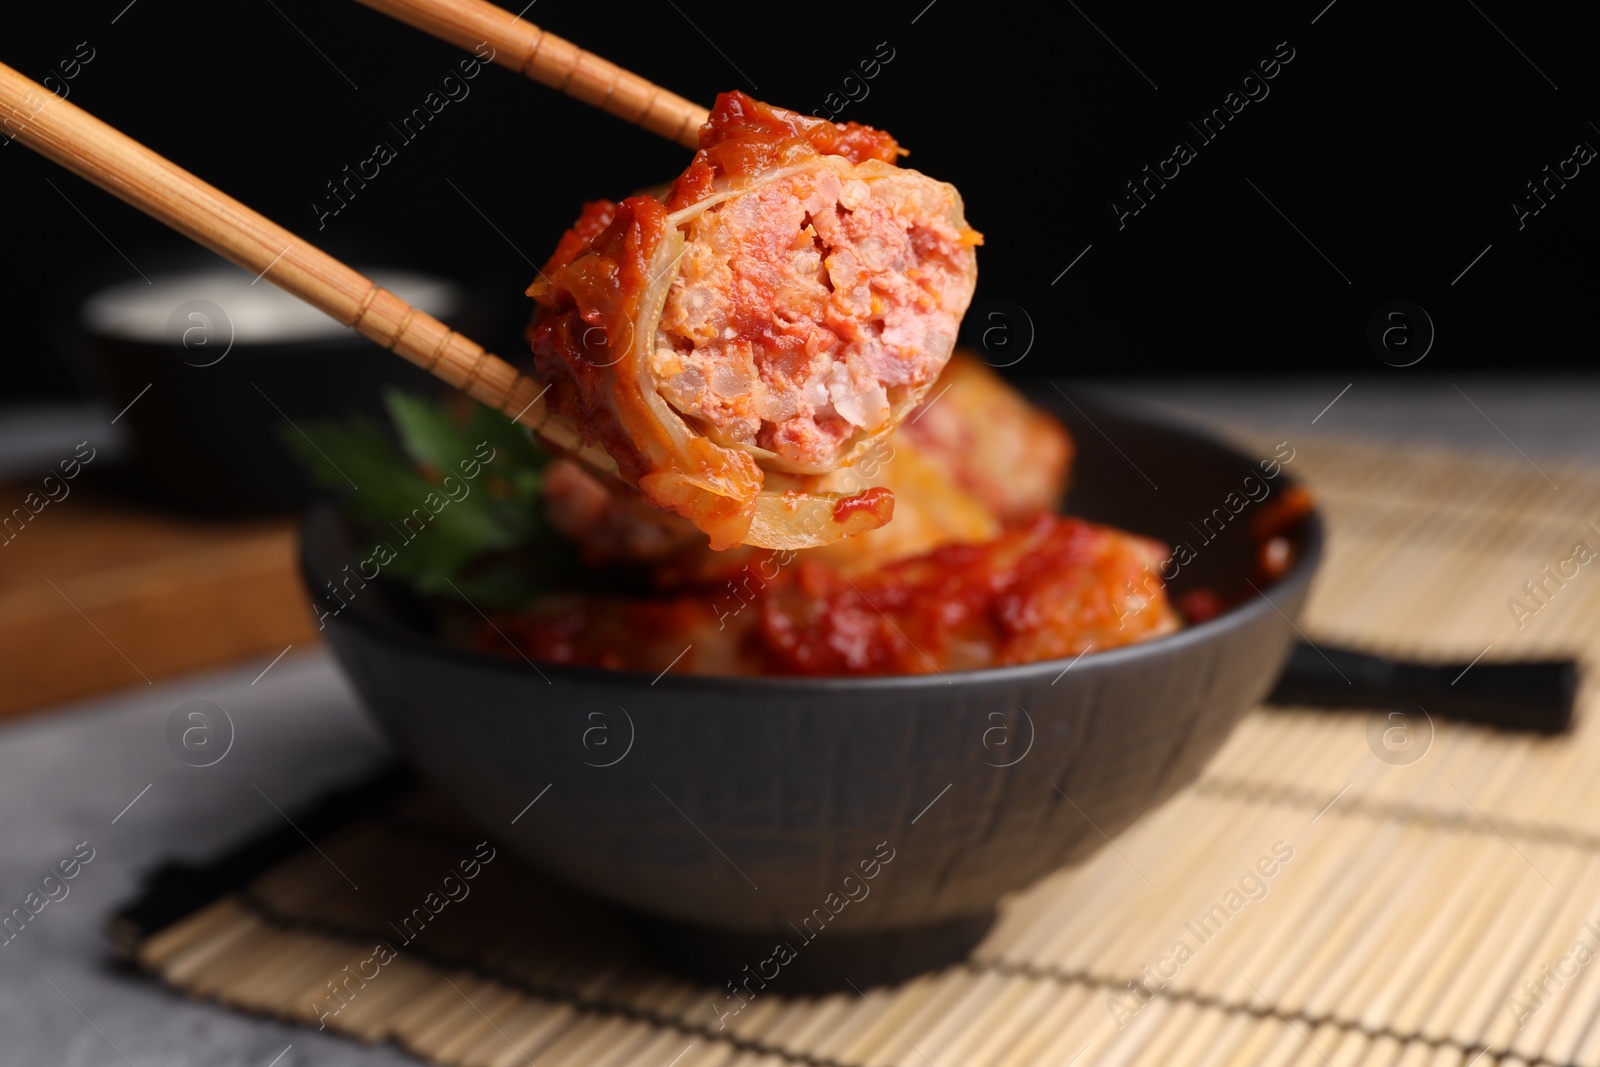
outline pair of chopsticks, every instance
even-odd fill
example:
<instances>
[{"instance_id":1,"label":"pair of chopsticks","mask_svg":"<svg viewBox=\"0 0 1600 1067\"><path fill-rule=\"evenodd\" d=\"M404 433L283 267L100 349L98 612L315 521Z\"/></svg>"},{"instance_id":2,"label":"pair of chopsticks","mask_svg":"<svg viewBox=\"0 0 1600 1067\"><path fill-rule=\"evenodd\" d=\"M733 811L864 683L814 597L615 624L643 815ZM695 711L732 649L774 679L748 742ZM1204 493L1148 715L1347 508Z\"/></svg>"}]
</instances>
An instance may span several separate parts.
<instances>
[{"instance_id":1,"label":"pair of chopsticks","mask_svg":"<svg viewBox=\"0 0 1600 1067\"><path fill-rule=\"evenodd\" d=\"M0 136L16 140L248 271L268 281L530 429L558 451L576 457L601 474L615 474L616 464L602 449L584 445L578 428L569 418L547 411L542 384L311 244L11 68L0 63ZM691 148L708 111L483 0L359 0L368 6L469 50L486 41L495 49L493 61Z\"/></svg>"}]
</instances>

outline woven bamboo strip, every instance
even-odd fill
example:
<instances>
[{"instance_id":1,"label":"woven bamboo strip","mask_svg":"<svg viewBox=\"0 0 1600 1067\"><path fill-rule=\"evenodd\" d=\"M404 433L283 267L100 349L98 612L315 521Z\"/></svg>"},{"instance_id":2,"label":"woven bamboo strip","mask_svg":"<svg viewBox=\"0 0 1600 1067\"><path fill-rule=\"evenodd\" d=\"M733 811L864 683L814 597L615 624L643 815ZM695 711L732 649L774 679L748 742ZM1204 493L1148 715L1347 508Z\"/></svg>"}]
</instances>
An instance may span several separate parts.
<instances>
[{"instance_id":1,"label":"woven bamboo strip","mask_svg":"<svg viewBox=\"0 0 1600 1067\"><path fill-rule=\"evenodd\" d=\"M1552 1029L1543 1049L1543 1055L1554 1062L1593 1062L1593 1055L1584 1055L1581 1051L1585 1036L1594 1031L1596 1019L1600 1017L1600 978L1586 973L1581 985L1566 995L1566 1001L1558 1023ZM1587 877L1600 881L1600 872L1591 867ZM1600 859L1592 859L1591 863L1600 867ZM1594 918L1593 912L1589 910L1587 918Z\"/></svg>"},{"instance_id":2,"label":"woven bamboo strip","mask_svg":"<svg viewBox=\"0 0 1600 1067\"><path fill-rule=\"evenodd\" d=\"M207 963L212 956L227 951L235 944L242 944L257 928L254 917L244 910L231 898L226 898L185 922L214 928L212 934L196 937L173 937L173 947L161 954L160 962L145 964L157 967L169 981L189 989L193 978ZM215 915L221 915L224 925L217 923Z\"/></svg>"},{"instance_id":3,"label":"woven bamboo strip","mask_svg":"<svg viewBox=\"0 0 1600 1067\"><path fill-rule=\"evenodd\" d=\"M538 1000L525 1000L518 1012L508 1019L502 1029L510 1045L496 1052L489 1062L497 1066L514 1067L542 1054L542 1050L580 1022L583 1014L568 1005L552 1005Z\"/></svg>"},{"instance_id":4,"label":"woven bamboo strip","mask_svg":"<svg viewBox=\"0 0 1600 1067\"><path fill-rule=\"evenodd\" d=\"M1200 1050L1199 1058L1193 1061L1198 1067L1225 1067L1232 1064L1251 1062L1248 1057L1251 1046L1264 1045L1272 1034L1271 1027L1262 1025L1260 1020L1250 1015L1235 1014L1228 1016L1227 1021L1216 1038Z\"/></svg>"},{"instance_id":5,"label":"woven bamboo strip","mask_svg":"<svg viewBox=\"0 0 1600 1067\"><path fill-rule=\"evenodd\" d=\"M1360 891L1365 869L1348 861L1352 851L1370 863L1380 850L1376 848L1357 848L1374 830L1361 819L1345 819L1336 805L1324 816L1325 822L1307 827L1303 836L1296 835L1297 857L1281 877L1285 880L1277 897L1266 902L1263 918L1277 917L1283 928L1307 931L1302 940L1315 944L1323 926L1334 922L1343 909L1345 898ZM1257 972L1252 980L1263 987L1269 996L1279 996L1282 992L1260 969L1265 960L1260 949L1254 961L1237 957L1248 945L1231 951L1211 964L1212 971L1224 974ZM1249 999L1253 993L1242 980L1235 980L1230 991L1235 998ZM1276 950L1267 959L1293 965L1295 957L1284 958ZM1213 980L1202 970L1195 979L1208 989ZM1318 885L1315 895L1307 890L1310 885Z\"/></svg>"},{"instance_id":6,"label":"woven bamboo strip","mask_svg":"<svg viewBox=\"0 0 1600 1067\"><path fill-rule=\"evenodd\" d=\"M1369 1046L1361 1062L1364 1067L1402 1067L1412 1062L1420 1065L1430 1053L1426 1046L1414 1045L1406 1046L1391 1036L1383 1036L1374 1040Z\"/></svg>"},{"instance_id":7,"label":"woven bamboo strip","mask_svg":"<svg viewBox=\"0 0 1600 1067\"><path fill-rule=\"evenodd\" d=\"M928 1014L936 1014L963 992L961 984L942 975L921 978L906 984L897 991L886 995L884 991L866 990L870 1002L863 997L862 1004L870 1013L871 1018L887 1025L874 1025L854 1033L835 1056L843 1063L872 1064L886 1061L891 1053L886 1051L892 1043L897 1053L903 1046L895 1028ZM856 1018L869 1018L863 1013Z\"/></svg>"},{"instance_id":8,"label":"woven bamboo strip","mask_svg":"<svg viewBox=\"0 0 1600 1067\"><path fill-rule=\"evenodd\" d=\"M1062 1052L1071 1021L1089 1013L1094 1006L1090 1002L1090 991L1081 985L1052 989L1053 999L1032 1030L1022 1034L1010 1035L990 1067L1025 1067L1029 1065L1046 1063L1067 1064L1082 1047Z\"/></svg>"},{"instance_id":9,"label":"woven bamboo strip","mask_svg":"<svg viewBox=\"0 0 1600 1067\"><path fill-rule=\"evenodd\" d=\"M1370 1029L1378 1029L1387 1024L1402 1032L1416 1029L1417 1017L1425 1007L1426 976L1430 967L1450 967L1450 954L1457 931L1463 927L1465 915L1476 898L1475 893L1455 891L1424 913L1424 925L1389 971L1389 982L1383 990L1370 996L1363 1004L1360 1023ZM1481 886L1487 882L1492 871L1501 865L1501 859L1485 849L1480 849L1467 863L1447 870L1459 885Z\"/></svg>"},{"instance_id":10,"label":"woven bamboo strip","mask_svg":"<svg viewBox=\"0 0 1600 1067\"><path fill-rule=\"evenodd\" d=\"M1392 923L1403 922L1406 916L1404 907L1396 905L1406 902L1400 886L1388 890L1389 899L1382 911L1361 917L1360 921L1365 930L1362 936L1370 941L1377 932L1387 933L1392 927L1386 928L1380 925L1384 914L1388 914ZM1313 1014L1323 1011L1336 1011L1340 1005L1365 1003L1364 999L1344 994L1335 996L1330 985L1329 991L1320 1002L1314 998L1307 1004L1307 1010ZM1405 883L1412 884L1425 879L1422 873L1423 865L1413 858L1408 864L1396 865ZM1424 834L1418 844L1430 848L1435 855L1451 842L1446 835ZM1345 951L1350 960L1359 959L1363 946L1358 942L1345 946ZM1365 961L1375 974L1384 966L1384 959L1369 959ZM1338 981L1338 972L1329 976L1329 983ZM1410 850L1401 850L1402 855Z\"/></svg>"},{"instance_id":11,"label":"woven bamboo strip","mask_svg":"<svg viewBox=\"0 0 1600 1067\"><path fill-rule=\"evenodd\" d=\"M1010 1012L997 1019L997 1024L973 1031L967 1035L963 1058L955 1061L978 1067L995 1067L1004 1062L1023 1042L1049 1028L1046 1018L1052 1008L1061 998L1061 990L1049 983L1031 982L1017 982Z\"/></svg>"},{"instance_id":12,"label":"woven bamboo strip","mask_svg":"<svg viewBox=\"0 0 1600 1067\"><path fill-rule=\"evenodd\" d=\"M1149 888L1116 852L1106 851L1084 868L1062 877L1063 884L1101 890L1095 897L1073 905L1074 897L1063 891L1059 896L1071 905L1072 916L1053 915L1039 923L1044 930L1056 929L1055 937L1040 941L1034 935L1031 962L1070 970L1117 966L1116 961L1140 957L1144 950L1126 948L1127 941L1144 925L1142 917L1129 916L1130 920L1109 926L1099 921L1107 900L1137 900L1141 908L1150 907ZM1177 882L1180 874L1192 883L1206 881L1194 871L1194 863L1204 858L1213 859L1238 833L1232 824L1242 807L1224 805L1209 813L1199 833L1167 815L1176 809L1167 809L1137 826L1121 848L1138 854L1141 832L1152 832L1171 842L1162 866L1152 866L1155 876ZM1150 913L1167 917L1152 924L1159 932L1174 931L1180 923L1158 908ZM1186 904L1170 895L1156 898L1156 903L1182 912ZM1109 942L1113 947L1100 951Z\"/></svg>"},{"instance_id":13,"label":"woven bamboo strip","mask_svg":"<svg viewBox=\"0 0 1600 1067\"><path fill-rule=\"evenodd\" d=\"M1146 929L1159 928L1161 913L1170 902L1151 889L1120 855L1109 849L1095 858L1088 868L1072 873L1073 888L1104 889L1079 905L1063 920L1038 922L1013 960L1070 972L1083 971L1105 974L1122 973L1117 963L1137 957L1138 949L1132 945ZM1198 835L1184 858L1192 858L1194 850L1229 834L1224 819L1217 819L1215 836ZM1117 924L1106 924L1100 920L1113 907L1123 915ZM1077 896L1062 894L1069 902ZM1098 878L1100 886L1089 880Z\"/></svg>"},{"instance_id":14,"label":"woven bamboo strip","mask_svg":"<svg viewBox=\"0 0 1600 1067\"><path fill-rule=\"evenodd\" d=\"M471 1062L474 1058L472 1053L493 1038L496 1045L503 1047L512 1045L499 1029L521 1006L524 997L509 987L488 984L470 994L473 1014L464 1016L466 1023L418 1039L428 1044L430 1058L447 1062Z\"/></svg>"},{"instance_id":15,"label":"woven bamboo strip","mask_svg":"<svg viewBox=\"0 0 1600 1067\"><path fill-rule=\"evenodd\" d=\"M442 994L440 978L433 970L402 959L385 967L383 983L369 1000L354 1005L339 1015L337 1028L370 1043L391 1039L395 1035L394 1020L408 1015L418 1003L431 994Z\"/></svg>"},{"instance_id":16,"label":"woven bamboo strip","mask_svg":"<svg viewBox=\"0 0 1600 1067\"><path fill-rule=\"evenodd\" d=\"M1580 938L1591 951L1598 946L1596 937L1584 929L1584 924L1600 918L1593 890L1600 887L1596 857L1572 855L1560 872L1552 871L1551 876L1558 886L1566 887L1566 892L1550 892L1549 913L1539 925L1537 942L1525 956L1526 978L1533 979L1540 968L1556 964ZM1505 1030L1507 1044L1514 1051L1531 1056L1549 1053L1555 1032L1571 1019L1570 1010L1573 1005L1589 1000L1600 983L1587 968L1581 968L1569 979L1565 979L1551 1003L1543 1007L1515 1031ZM1508 997L1521 995L1514 973L1504 993ZM1508 1024L1513 1020L1508 1009Z\"/></svg>"},{"instance_id":17,"label":"woven bamboo strip","mask_svg":"<svg viewBox=\"0 0 1600 1067\"><path fill-rule=\"evenodd\" d=\"M1143 944L1130 944L1126 939L1118 950L1087 961L1087 969L1098 974L1134 976L1171 950L1180 937L1196 952L1196 960L1184 967L1172 984L1178 991L1190 987L1208 958L1214 958L1224 946L1239 940L1238 930L1257 927L1257 915L1248 910L1231 920L1216 936L1201 946L1185 924L1224 895L1259 856L1268 852L1273 841L1289 836L1282 810L1233 804L1217 806L1212 817L1229 831L1230 840L1209 842L1210 859L1189 876L1189 887L1155 899L1156 906L1145 912L1155 916Z\"/></svg>"},{"instance_id":18,"label":"woven bamboo strip","mask_svg":"<svg viewBox=\"0 0 1600 1067\"><path fill-rule=\"evenodd\" d=\"M229 951L209 954L194 970L189 979L190 986L204 996L213 997L228 989L228 976L239 973L241 963L248 967L256 960L269 953L280 951L284 945L302 944L307 951L320 951L331 959L341 954L343 946L336 943L317 943L313 939L293 933L281 937L279 931L259 922L251 922L242 937L229 946Z\"/></svg>"},{"instance_id":19,"label":"woven bamboo strip","mask_svg":"<svg viewBox=\"0 0 1600 1067\"><path fill-rule=\"evenodd\" d=\"M1342 919L1347 928L1361 929L1370 927L1370 916L1353 902L1346 905ZM1404 854L1418 838L1414 829L1409 829L1404 832L1394 832L1397 837L1394 848L1390 849L1394 854ZM1306 969L1307 976L1313 976L1317 979L1327 979L1326 969L1334 965L1330 957L1312 961ZM1301 1002L1302 993L1290 991L1278 995L1283 1006L1291 1011L1305 1007ZM1368 893L1368 901L1383 901L1392 890L1388 885L1377 885L1378 893ZM1331 934L1326 941L1341 952L1350 948L1337 934ZM1370 850L1378 854L1382 849L1375 845ZM1302 990L1308 984L1302 981Z\"/></svg>"},{"instance_id":20,"label":"woven bamboo strip","mask_svg":"<svg viewBox=\"0 0 1600 1067\"><path fill-rule=\"evenodd\" d=\"M1518 891L1525 886L1547 888L1537 875L1529 871L1523 861L1503 846L1495 851L1503 866L1495 879L1510 895L1498 902L1495 894L1485 893L1477 911L1479 918L1465 927L1459 941L1472 947L1462 966L1449 975L1452 984L1443 986L1443 994L1430 1019L1422 1023L1423 1032L1439 1036L1454 1035L1458 1040L1469 1041L1477 1036L1476 1028L1489 1009L1473 1005L1482 1002L1489 976L1505 967L1506 942L1512 935L1513 924L1505 920L1512 915ZM1497 905L1490 910L1484 906L1492 901Z\"/></svg>"},{"instance_id":21,"label":"woven bamboo strip","mask_svg":"<svg viewBox=\"0 0 1600 1067\"><path fill-rule=\"evenodd\" d=\"M153 969L167 968L178 956L185 956L204 947L218 945L220 940L241 929L239 925L243 912L234 898L227 897L202 909L182 922L175 924L145 940L139 947L138 958L141 965Z\"/></svg>"},{"instance_id":22,"label":"woven bamboo strip","mask_svg":"<svg viewBox=\"0 0 1600 1067\"><path fill-rule=\"evenodd\" d=\"M253 995L263 1004L290 1003L299 1005L313 1020L321 1009L313 1006L319 1003L334 1005L325 983L335 977L320 954L296 951L291 955L278 959L270 970L263 966L242 977ZM363 992L348 1010L352 1012L351 1022L355 1022L355 1014L365 1008L371 999Z\"/></svg>"},{"instance_id":23,"label":"woven bamboo strip","mask_svg":"<svg viewBox=\"0 0 1600 1067\"><path fill-rule=\"evenodd\" d=\"M1042 1050L1025 1059L1015 1056L1003 1062L1022 1064L1072 1064L1076 1067L1095 1067L1104 1062L1103 1048L1094 1044L1096 1040L1104 1036L1098 1016L1101 1010L1097 999L1086 998L1086 991L1076 988L1063 996L1062 1009L1051 1013L1046 1019L1054 1023L1053 1032L1035 1036L1046 1038Z\"/></svg>"}]
</instances>

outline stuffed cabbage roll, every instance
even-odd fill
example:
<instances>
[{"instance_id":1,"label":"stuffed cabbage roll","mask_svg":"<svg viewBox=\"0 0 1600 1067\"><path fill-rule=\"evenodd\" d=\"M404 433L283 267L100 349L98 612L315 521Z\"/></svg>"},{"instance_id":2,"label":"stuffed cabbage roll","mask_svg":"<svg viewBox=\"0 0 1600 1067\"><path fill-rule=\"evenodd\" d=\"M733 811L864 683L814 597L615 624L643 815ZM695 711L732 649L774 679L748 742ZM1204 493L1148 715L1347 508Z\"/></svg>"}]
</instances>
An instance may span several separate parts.
<instances>
[{"instance_id":1,"label":"stuffed cabbage roll","mask_svg":"<svg viewBox=\"0 0 1600 1067\"><path fill-rule=\"evenodd\" d=\"M902 150L890 135L855 123L838 124L771 107L736 91L717 98L693 161L662 199L647 195L589 203L528 292L541 306L530 333L537 368L550 383L550 409L567 414L615 460L620 476L652 504L690 520L718 550L743 543L777 550L811 547L883 525L892 515L893 494L881 486L846 495L819 486L819 477L855 462L923 400L949 358L976 281L975 247L982 237L966 224L956 189L896 164Z\"/></svg>"}]
</instances>

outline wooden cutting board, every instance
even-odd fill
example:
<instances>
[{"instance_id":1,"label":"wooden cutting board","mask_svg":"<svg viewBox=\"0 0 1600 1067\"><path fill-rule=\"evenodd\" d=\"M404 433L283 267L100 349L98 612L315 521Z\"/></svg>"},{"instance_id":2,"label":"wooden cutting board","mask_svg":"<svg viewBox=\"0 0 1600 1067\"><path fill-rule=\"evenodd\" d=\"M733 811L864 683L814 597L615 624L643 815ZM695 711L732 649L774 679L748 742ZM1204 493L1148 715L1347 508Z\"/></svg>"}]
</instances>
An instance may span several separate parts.
<instances>
[{"instance_id":1,"label":"wooden cutting board","mask_svg":"<svg viewBox=\"0 0 1600 1067\"><path fill-rule=\"evenodd\" d=\"M109 690L150 684L161 678L316 644L317 632L295 569L296 535L293 520L208 520L164 514L91 491L81 483L65 500L48 504L19 529L14 522L0 538L0 717ZM34 485L0 483L0 500L21 504Z\"/></svg>"}]
</instances>

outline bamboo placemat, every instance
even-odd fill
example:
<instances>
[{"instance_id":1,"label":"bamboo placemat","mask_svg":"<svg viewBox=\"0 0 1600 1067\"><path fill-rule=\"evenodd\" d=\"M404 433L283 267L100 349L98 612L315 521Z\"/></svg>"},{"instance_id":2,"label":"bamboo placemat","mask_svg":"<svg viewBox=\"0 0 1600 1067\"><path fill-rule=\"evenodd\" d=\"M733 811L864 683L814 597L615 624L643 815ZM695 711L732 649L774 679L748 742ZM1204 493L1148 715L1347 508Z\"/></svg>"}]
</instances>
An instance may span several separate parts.
<instances>
[{"instance_id":1,"label":"bamboo placemat","mask_svg":"<svg viewBox=\"0 0 1600 1067\"><path fill-rule=\"evenodd\" d=\"M405 920L477 846L477 839L422 797L395 800L140 943L140 963L187 993L373 1041L393 1041L429 1062L453 1065L744 1067L801 1063L828 1067L1220 1064L1345 1065L1600 1064L1600 881L1600 724L1587 686L1574 735L1552 741L1459 726L1414 717L1413 763L1377 758L1370 715L1264 711L1248 717L1199 783L1146 817L1091 860L1015 895L969 963L898 986L808 999L761 995L719 1029L712 990L656 970L609 912L494 857L481 864L466 898L444 904L426 926ZM1315 486L1331 520L1329 555L1302 627L1313 638L1405 656L1462 660L1557 654L1600 660L1600 566L1582 566L1519 621L1506 603L1567 558L1580 540L1599 551L1600 480L1586 471L1448 452L1321 441L1300 446L1292 468Z\"/></svg>"}]
</instances>

